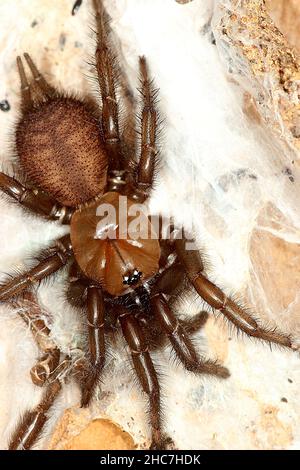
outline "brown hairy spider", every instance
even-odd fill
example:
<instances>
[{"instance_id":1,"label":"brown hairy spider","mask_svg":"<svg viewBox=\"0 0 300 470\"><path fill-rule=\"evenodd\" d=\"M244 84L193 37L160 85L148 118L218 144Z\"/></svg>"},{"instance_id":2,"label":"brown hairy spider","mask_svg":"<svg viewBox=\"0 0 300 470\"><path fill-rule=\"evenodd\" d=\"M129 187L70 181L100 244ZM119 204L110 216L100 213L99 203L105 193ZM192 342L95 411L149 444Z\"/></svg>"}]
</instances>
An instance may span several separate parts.
<instances>
[{"instance_id":1,"label":"brown hairy spider","mask_svg":"<svg viewBox=\"0 0 300 470\"><path fill-rule=\"evenodd\" d=\"M169 340L178 359L189 372L209 374L224 378L229 376L228 370L217 362L199 356L190 336L202 327L207 318L207 313L200 313L189 321L180 320L172 310L171 299L189 283L207 304L222 314L238 329L250 336L291 348L291 338L277 330L265 328L248 312L227 296L205 276L203 262L198 251L186 249L187 236L180 237L173 226L169 238L129 235L124 238L119 225L107 222L99 228L99 205L113 207L118 215L120 211L120 196L125 197L127 202L126 216L130 222L129 210L136 203L144 203L150 196L158 160L157 140L158 116L156 101L157 92L150 81L145 57L139 58L142 110L140 116L140 156L133 162L121 133L116 88L116 65L107 37L105 14L99 2L94 0L97 23L96 67L102 103L101 113L88 101L61 94L45 80L28 54L23 54L34 79L29 82L20 56L17 61L21 83L22 115L16 130L16 145L20 166L27 178L24 184L4 173L0 173L0 189L24 207L46 218L70 225L70 234L58 239L53 247L42 253L31 269L5 280L0 287L0 301L17 304L30 296L30 289L65 266L69 266L69 286L68 297L72 302L79 298L86 311L89 351L76 373L82 392L82 406L88 406L105 364L107 339L114 330L121 331L130 351L133 365L141 389L148 399L148 411L152 437L151 449L165 449L172 441L162 430L161 394L158 376L151 358L151 351L162 346L165 338ZM62 356L59 350L49 339L49 332L36 307L32 311L29 304L25 317L34 332L39 332L39 345L43 354L31 372L33 383L44 387L44 395L38 407L25 413L11 438L9 449L30 449L40 437L50 409L61 390L65 368L73 358ZM154 230L153 223L148 218L147 235ZM112 229L115 237L106 237Z\"/></svg>"}]
</instances>

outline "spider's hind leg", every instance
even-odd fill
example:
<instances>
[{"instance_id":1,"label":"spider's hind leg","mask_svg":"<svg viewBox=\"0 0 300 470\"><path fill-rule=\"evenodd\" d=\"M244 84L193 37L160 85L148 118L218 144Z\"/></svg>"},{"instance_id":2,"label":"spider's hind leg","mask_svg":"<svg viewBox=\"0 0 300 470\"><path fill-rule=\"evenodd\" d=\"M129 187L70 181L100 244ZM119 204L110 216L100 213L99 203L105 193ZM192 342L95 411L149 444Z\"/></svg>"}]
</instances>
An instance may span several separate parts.
<instances>
[{"instance_id":1,"label":"spider's hind leg","mask_svg":"<svg viewBox=\"0 0 300 470\"><path fill-rule=\"evenodd\" d=\"M49 383L46 387L40 403L32 410L26 412L20 420L16 428L11 437L8 449L11 450L29 450L34 446L39 439L43 431L46 422L48 418L47 414L53 405L61 390L61 383L58 378L54 381Z\"/></svg>"},{"instance_id":2,"label":"spider's hind leg","mask_svg":"<svg viewBox=\"0 0 300 470\"><path fill-rule=\"evenodd\" d=\"M64 379L71 375L72 370L70 358L67 357L62 360L53 372L49 379L45 383L41 400L32 410L27 410L19 420L15 429L10 439L8 447L9 450L29 450L38 442L42 435L46 424L49 418L49 413L56 401L62 390Z\"/></svg>"}]
</instances>

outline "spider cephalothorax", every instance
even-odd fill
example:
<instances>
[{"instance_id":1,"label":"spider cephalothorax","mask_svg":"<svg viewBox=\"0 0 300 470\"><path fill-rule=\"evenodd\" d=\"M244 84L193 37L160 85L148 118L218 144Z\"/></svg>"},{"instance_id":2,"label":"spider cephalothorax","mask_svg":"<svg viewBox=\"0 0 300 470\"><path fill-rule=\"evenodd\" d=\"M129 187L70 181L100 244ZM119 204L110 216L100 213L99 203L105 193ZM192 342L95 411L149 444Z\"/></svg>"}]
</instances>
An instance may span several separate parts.
<instances>
[{"instance_id":1,"label":"spider cephalothorax","mask_svg":"<svg viewBox=\"0 0 300 470\"><path fill-rule=\"evenodd\" d=\"M125 230L135 217L129 215L130 208L135 204L133 200L126 197L126 211L121 215L122 207L120 207L121 194L115 191L106 192L101 198L74 212L71 222L71 239L75 257L80 267L86 276L100 283L105 291L113 295L122 295L130 287L136 286L156 274L159 266L160 248L158 240L151 237L151 224L149 220L146 229L146 236L142 239L138 233L122 233L122 227L118 221L122 216L127 221ZM101 223L99 216L99 209L106 207L114 209L114 220Z\"/></svg>"},{"instance_id":2,"label":"spider cephalothorax","mask_svg":"<svg viewBox=\"0 0 300 470\"><path fill-rule=\"evenodd\" d=\"M248 335L291 348L291 338L276 330L268 330L206 278L202 260L198 251L187 249L186 238L171 226L169 238L163 238L148 214L144 215L142 232L134 217L134 205L144 203L150 195L158 159L157 140L158 116L156 102L157 94L149 77L145 57L139 60L141 80L140 154L134 163L124 144L119 124L119 114L115 80L115 64L108 44L103 11L98 1L94 0L97 23L98 42L96 52L96 67L102 103L101 111L89 101L64 96L46 82L28 54L24 55L34 80L28 81L21 58L17 59L21 82L22 116L16 130L16 145L20 164L29 184L24 185L13 177L0 173L0 188L26 208L52 220L70 225L70 233L56 241L55 245L41 255L38 262L26 272L9 278L0 286L0 300L18 302L19 296L37 283L65 266L69 269L69 300L74 301L79 298L87 316L88 347L85 360L76 370L82 393L82 406L88 406L105 364L107 340L116 329L121 331L128 346L141 389L148 398L152 441L152 448L165 448L171 440L162 433L161 398L159 381L151 356L151 351L169 340L177 356L188 371L211 374L224 378L229 375L228 370L217 362L206 359L197 352L190 336L205 324L207 315L202 313L188 321L180 320L172 310L170 299L188 284L214 309L220 312L238 328ZM26 412L11 439L10 449L31 448L40 436L48 412L61 389L64 374L59 374L73 358L61 356L58 348L46 339L38 343L43 354L31 374L34 383L45 388L43 399L35 409ZM30 318L31 326L48 337L49 333L42 319ZM111 220L106 216L110 209L115 217Z\"/></svg>"}]
</instances>

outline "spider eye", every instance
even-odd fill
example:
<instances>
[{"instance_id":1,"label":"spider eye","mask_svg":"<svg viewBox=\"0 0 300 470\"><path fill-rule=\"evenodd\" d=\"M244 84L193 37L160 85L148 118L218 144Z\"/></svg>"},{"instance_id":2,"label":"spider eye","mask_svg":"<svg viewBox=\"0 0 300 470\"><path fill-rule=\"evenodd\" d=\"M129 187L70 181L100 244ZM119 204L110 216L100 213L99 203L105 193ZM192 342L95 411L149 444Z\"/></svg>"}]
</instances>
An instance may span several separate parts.
<instances>
[{"instance_id":1,"label":"spider eye","mask_svg":"<svg viewBox=\"0 0 300 470\"><path fill-rule=\"evenodd\" d=\"M142 272L141 272L136 269L134 269L134 271L130 274L123 277L123 284L131 286L137 284L141 278L142 274Z\"/></svg>"}]
</instances>

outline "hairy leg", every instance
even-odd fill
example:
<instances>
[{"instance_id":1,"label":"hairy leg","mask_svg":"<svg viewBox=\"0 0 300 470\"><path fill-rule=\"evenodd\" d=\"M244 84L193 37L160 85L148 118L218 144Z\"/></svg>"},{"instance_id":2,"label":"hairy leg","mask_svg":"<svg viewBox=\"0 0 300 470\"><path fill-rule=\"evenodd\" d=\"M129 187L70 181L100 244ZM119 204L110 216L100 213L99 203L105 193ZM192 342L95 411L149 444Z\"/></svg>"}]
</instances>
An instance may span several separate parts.
<instances>
[{"instance_id":1,"label":"hairy leg","mask_svg":"<svg viewBox=\"0 0 300 470\"><path fill-rule=\"evenodd\" d=\"M99 381L102 370L105 364L105 355L106 351L105 342L105 317L107 317L107 312L105 312L104 298L102 290L99 286L95 286L93 281L87 278L80 269L76 261L70 265L69 276L69 282L67 294L67 298L71 304L82 309L84 313L86 312L87 317L84 323L87 324L88 348L87 353L82 361L80 369L77 375L82 394L81 403L83 407L88 406L92 398L96 386Z\"/></svg>"},{"instance_id":2,"label":"hairy leg","mask_svg":"<svg viewBox=\"0 0 300 470\"><path fill-rule=\"evenodd\" d=\"M64 224L69 224L73 211L73 209L69 207L63 206L57 202L52 198L41 191L36 189L28 188L12 177L0 172L0 190L4 192L22 206L30 210L35 213L52 220L57 220Z\"/></svg>"},{"instance_id":3,"label":"hairy leg","mask_svg":"<svg viewBox=\"0 0 300 470\"><path fill-rule=\"evenodd\" d=\"M175 240L175 248L179 259L185 269L189 279L202 299L215 309L221 313L239 329L250 336L283 346L291 348L292 344L290 336L283 333L276 329L269 329L262 326L259 323L254 317L229 297L218 287L205 277L203 273L204 267L199 252L193 250L187 251L185 245L187 239L184 238Z\"/></svg>"},{"instance_id":4,"label":"hairy leg","mask_svg":"<svg viewBox=\"0 0 300 470\"><path fill-rule=\"evenodd\" d=\"M93 0L94 8L96 13L97 31L96 65L102 101L102 130L104 142L109 154L109 166L110 190L119 189L114 187L114 178L116 182L117 187L124 166L119 125L119 111L116 93L116 78L117 74L115 60L107 38L108 34L107 29L107 18L102 3L98 0Z\"/></svg>"},{"instance_id":5,"label":"hairy leg","mask_svg":"<svg viewBox=\"0 0 300 470\"><path fill-rule=\"evenodd\" d=\"M166 449L166 446L172 441L165 436L162 431L161 412L161 407L160 388L158 378L150 355L148 350L148 346L138 322L133 315L129 314L124 311L119 317L124 337L130 349L132 360L135 370L137 376L144 393L148 396L149 404L149 414L152 433L152 440L151 449Z\"/></svg>"},{"instance_id":6,"label":"hairy leg","mask_svg":"<svg viewBox=\"0 0 300 470\"><path fill-rule=\"evenodd\" d=\"M7 281L2 283L0 287L0 301L6 301L31 287L34 284L39 282L57 271L65 265L72 254L72 250L70 236L66 235L56 241L56 245L49 250L49 255L43 259L35 266L31 269L17 276L11 278Z\"/></svg>"},{"instance_id":7,"label":"hairy leg","mask_svg":"<svg viewBox=\"0 0 300 470\"><path fill-rule=\"evenodd\" d=\"M26 412L19 421L10 439L8 449L11 450L29 450L35 445L42 435L45 425L49 417L48 413L61 391L63 378L66 373L71 373L68 369L70 366L70 362L68 358L65 358L58 366L50 377L50 379L46 382L41 401L34 409Z\"/></svg>"},{"instance_id":8,"label":"hairy leg","mask_svg":"<svg viewBox=\"0 0 300 470\"><path fill-rule=\"evenodd\" d=\"M142 98L142 109L140 119L141 124L140 139L141 139L140 146L141 146L140 155L135 174L135 180L129 196L140 202L142 202L148 197L153 186L154 178L158 161L157 135L158 129L158 113L156 106L157 90L154 89L153 83L149 78L147 63L145 57L140 57L139 62L141 79L140 77L141 86L140 90Z\"/></svg>"},{"instance_id":9,"label":"hairy leg","mask_svg":"<svg viewBox=\"0 0 300 470\"><path fill-rule=\"evenodd\" d=\"M82 382L81 386L82 392L82 406L88 406L98 381L105 362L105 347L104 324L104 318L105 314L103 293L101 289L90 284L87 288L87 312L88 332L89 354L87 369L82 376Z\"/></svg>"},{"instance_id":10,"label":"hairy leg","mask_svg":"<svg viewBox=\"0 0 300 470\"><path fill-rule=\"evenodd\" d=\"M209 317L209 314L205 311L201 311L192 317L187 319L180 320L181 323L183 328L187 333L188 335L192 335L196 333L203 328Z\"/></svg>"},{"instance_id":11,"label":"hairy leg","mask_svg":"<svg viewBox=\"0 0 300 470\"><path fill-rule=\"evenodd\" d=\"M167 335L177 356L183 364L186 369L192 372L209 374L218 376L226 379L230 375L227 368L223 367L216 361L208 360L201 357L197 352L189 336L180 321L176 317L168 305L167 302L162 294L156 294L151 300L153 310L163 330Z\"/></svg>"},{"instance_id":12,"label":"hairy leg","mask_svg":"<svg viewBox=\"0 0 300 470\"><path fill-rule=\"evenodd\" d=\"M61 390L61 382L57 379L47 385L40 403L32 410L26 412L19 422L14 432L13 433L9 443L9 450L27 450L31 449L41 436L43 429L48 418L47 413L54 403Z\"/></svg>"}]
</instances>

